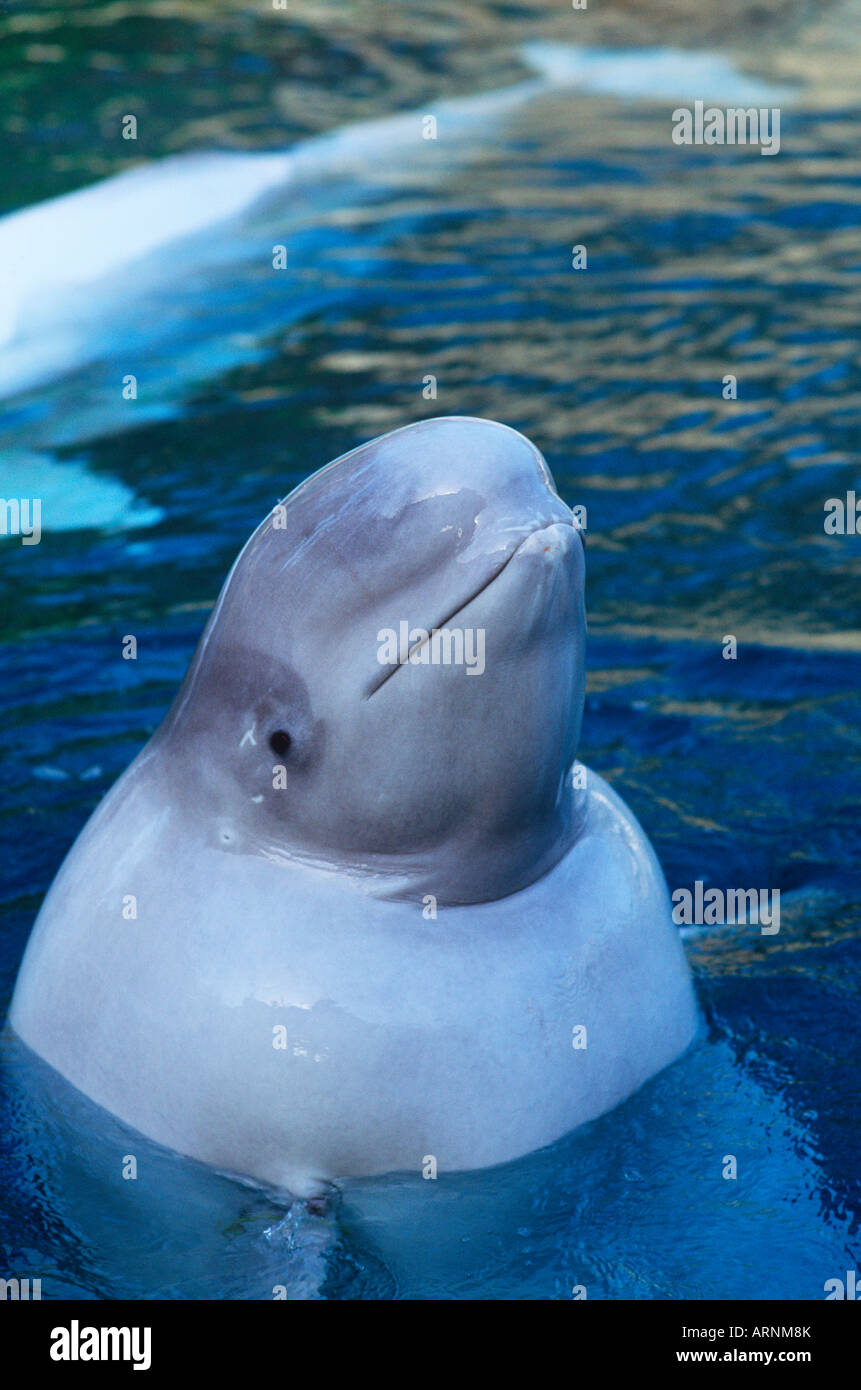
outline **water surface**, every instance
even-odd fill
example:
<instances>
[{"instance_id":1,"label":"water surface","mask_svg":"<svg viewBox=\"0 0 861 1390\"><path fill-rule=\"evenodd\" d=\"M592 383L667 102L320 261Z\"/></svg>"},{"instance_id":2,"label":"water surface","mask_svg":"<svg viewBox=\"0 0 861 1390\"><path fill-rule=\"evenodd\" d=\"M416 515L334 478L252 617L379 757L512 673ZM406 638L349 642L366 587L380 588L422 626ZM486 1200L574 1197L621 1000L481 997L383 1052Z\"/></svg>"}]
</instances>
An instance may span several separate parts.
<instances>
[{"instance_id":1,"label":"water surface","mask_svg":"<svg viewBox=\"0 0 861 1390\"><path fill-rule=\"evenodd\" d=\"M521 428L544 450L565 500L588 507L589 686L581 755L625 796L652 838L671 885L781 889L782 928L771 938L748 926L695 934L688 943L706 1023L701 1044L624 1106L544 1152L488 1173L383 1179L347 1187L331 1222L286 1213L278 1202L150 1146L69 1092L7 1035L3 1042L1 1271L43 1279L43 1296L271 1297L275 1285L337 1297L568 1298L579 1283L591 1298L821 1298L824 1281L857 1266L859 1204L859 719L861 542L823 533L823 502L861 487L857 332L861 264L856 29L833 7L768 6L765 21L723 39L681 6L670 35L627 5L576 17L542 4L393 7L292 4L290 16L188 1L157 7L9 5L0 55L5 168L1 210L11 212L146 161L195 150L284 151L346 125L504 89L530 78L520 46L537 38L598 48L661 44L729 54L736 72L789 89L779 157L723 147L678 149L669 138L677 91L635 99L623 93L547 90L411 166L380 147L344 176L269 199L242 224L185 247L179 297L160 261L128 271L70 310L72 326L87 320L91 357L68 356L60 329L38 340L62 364L0 403L0 493L45 498L41 545L2 540L3 654L0 815L0 1009L5 1012L26 938L43 894L85 818L164 716L234 554L271 504L316 467L377 433L432 414L480 414ZM138 112L138 146L117 139L119 118ZM289 248L289 270L272 272L273 239ZM139 1156L138 1182L122 1182L122 1156ZM588 271L571 270L572 245L588 246ZM121 638L138 635L138 661L121 660ZM122 400L125 374L138 376L138 400ZM725 1154L738 1156L738 1179L720 1177ZM738 400L722 399L725 374L738 376ZM738 660L721 656L728 634L738 638Z\"/></svg>"}]
</instances>

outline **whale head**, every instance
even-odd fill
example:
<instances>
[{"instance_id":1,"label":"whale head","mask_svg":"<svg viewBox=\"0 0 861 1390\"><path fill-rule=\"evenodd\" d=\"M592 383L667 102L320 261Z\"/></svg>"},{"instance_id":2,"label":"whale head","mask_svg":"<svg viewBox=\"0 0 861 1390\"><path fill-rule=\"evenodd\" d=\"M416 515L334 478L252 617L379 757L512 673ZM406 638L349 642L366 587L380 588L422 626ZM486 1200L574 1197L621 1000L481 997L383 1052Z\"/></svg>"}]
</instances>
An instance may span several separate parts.
<instances>
[{"instance_id":1,"label":"whale head","mask_svg":"<svg viewBox=\"0 0 861 1390\"><path fill-rule=\"evenodd\" d=\"M295 489L255 530L230 572L174 705L149 747L170 783L169 794L209 843L227 852L309 862L355 874L371 892L392 897L433 896L441 903L485 902L524 888L559 861L577 834L584 801L571 779L584 702L584 560L581 536L538 450L518 432L492 421L455 417L422 421L371 441L329 464Z\"/></svg>"}]
</instances>

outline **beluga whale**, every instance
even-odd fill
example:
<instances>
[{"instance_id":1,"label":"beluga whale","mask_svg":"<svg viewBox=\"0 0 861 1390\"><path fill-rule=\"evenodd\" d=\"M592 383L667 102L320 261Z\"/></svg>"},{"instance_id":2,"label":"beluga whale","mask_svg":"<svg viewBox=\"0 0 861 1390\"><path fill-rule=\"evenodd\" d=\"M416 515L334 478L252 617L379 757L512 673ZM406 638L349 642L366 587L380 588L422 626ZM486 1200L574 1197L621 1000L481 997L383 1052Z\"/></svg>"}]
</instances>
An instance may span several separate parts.
<instances>
[{"instance_id":1,"label":"beluga whale","mask_svg":"<svg viewBox=\"0 0 861 1390\"><path fill-rule=\"evenodd\" d=\"M348 1178L420 1169L430 1155L439 1171L484 1168L530 1153L617 1105L689 1048L699 1024L691 980L660 865L638 821L602 777L575 761L585 700L584 540L538 449L519 432L491 420L449 417L422 420L364 444L313 474L265 516L234 562L177 696L163 723L96 809L64 861L38 915L19 973L9 1020L20 1039L80 1091L148 1138L230 1174L307 1199Z\"/></svg>"}]
</instances>

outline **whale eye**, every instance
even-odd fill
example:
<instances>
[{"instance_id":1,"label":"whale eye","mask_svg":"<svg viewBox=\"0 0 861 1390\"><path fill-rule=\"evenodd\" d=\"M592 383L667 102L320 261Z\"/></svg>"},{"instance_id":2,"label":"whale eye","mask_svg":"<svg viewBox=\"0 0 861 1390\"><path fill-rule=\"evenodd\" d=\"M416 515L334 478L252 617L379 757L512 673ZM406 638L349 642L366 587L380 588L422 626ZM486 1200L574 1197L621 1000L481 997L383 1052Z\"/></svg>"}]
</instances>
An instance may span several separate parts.
<instances>
[{"instance_id":1,"label":"whale eye","mask_svg":"<svg viewBox=\"0 0 861 1390\"><path fill-rule=\"evenodd\" d=\"M269 744L271 749L277 756L281 757L285 756L291 745L291 739L289 733L283 730L279 730L272 733L269 740Z\"/></svg>"}]
</instances>

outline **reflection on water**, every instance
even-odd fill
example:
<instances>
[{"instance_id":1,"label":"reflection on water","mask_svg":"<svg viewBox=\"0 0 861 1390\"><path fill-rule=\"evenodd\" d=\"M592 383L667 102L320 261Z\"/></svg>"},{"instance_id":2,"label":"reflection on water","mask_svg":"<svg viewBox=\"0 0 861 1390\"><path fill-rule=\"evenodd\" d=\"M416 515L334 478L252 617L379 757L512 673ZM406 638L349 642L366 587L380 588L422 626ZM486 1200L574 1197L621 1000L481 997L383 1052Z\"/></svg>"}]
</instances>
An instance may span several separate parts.
<instances>
[{"instance_id":1,"label":"reflection on water","mask_svg":"<svg viewBox=\"0 0 861 1390\"><path fill-rule=\"evenodd\" d=\"M84 818L164 714L234 553L273 501L310 471L365 438L428 414L495 416L527 432L545 452L565 498L588 507L589 694L581 755L615 783L647 827L673 887L705 882L781 888L786 926L774 940L724 934L690 941L711 1040L620 1111L523 1165L439 1183L426 1231L438 1257L421 1245L430 1184L382 1181L346 1193L327 1259L330 1294L566 1297L582 1281L594 1297L814 1297L850 1256L858 1218L858 895L861 879L855 784L859 750L858 538L824 535L824 500L858 489L860 172L857 101L858 5L759 4L761 23L737 24L726 6L616 4L577 14L545 5L295 3L287 17L186 0L149 7L11 5L0 53L9 159L4 208L22 207L116 172L130 161L115 134L124 111L139 114L138 159L208 148L282 150L325 130L513 85L528 75L517 53L524 42L723 47L750 78L792 87L777 158L725 147L676 148L669 139L675 94L641 100L549 89L474 135L434 173L383 161L369 176L257 210L256 234L289 245L290 272L224 273L198 294L154 296L118 322L102 358L4 403L0 441L23 494L66 470L65 521L31 548L3 541L4 662L0 1004L5 1007L37 904ZM158 1289L264 1297L285 1263L264 1232L281 1220L274 1204L160 1155L162 1192L135 1238L122 1198L110 1236L98 1213L99 1155L85 1159L86 1181L33 1138L64 1101L14 1080L30 1073L10 1043L4 1243L46 1287L141 1293ZM744 1182L717 1184L711 1165L743 1143L748 1143ZM144 1251L168 1227L170 1259L156 1269ZM120 637L135 631L143 660L119 661ZM317 1229L290 1233L292 1248L321 1250ZM138 401L121 401L122 377L138 375ZM588 270L571 270L573 245L588 247ZM724 635L738 637L738 661L722 660ZM737 376L737 400L723 399L726 374ZM88 529L68 529L70 505Z\"/></svg>"}]
</instances>

